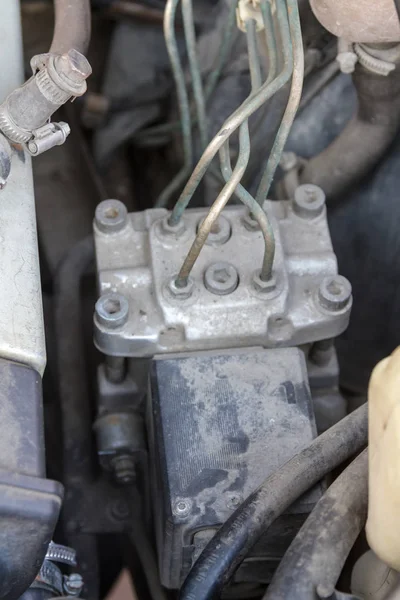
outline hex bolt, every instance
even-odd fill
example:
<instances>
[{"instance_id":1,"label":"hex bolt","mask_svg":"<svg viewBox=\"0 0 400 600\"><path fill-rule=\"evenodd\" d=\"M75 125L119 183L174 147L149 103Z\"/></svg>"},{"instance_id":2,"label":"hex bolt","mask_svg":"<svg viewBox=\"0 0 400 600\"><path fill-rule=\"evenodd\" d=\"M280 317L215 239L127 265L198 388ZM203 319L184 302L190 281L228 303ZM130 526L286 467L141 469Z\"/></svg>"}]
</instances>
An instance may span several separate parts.
<instances>
[{"instance_id":1,"label":"hex bolt","mask_svg":"<svg viewBox=\"0 0 400 600\"><path fill-rule=\"evenodd\" d=\"M59 76L66 79L75 84L80 84L86 80L91 75L92 71L91 65L84 55L75 49L72 49L65 53L59 56L55 60L55 67Z\"/></svg>"},{"instance_id":2,"label":"hex bolt","mask_svg":"<svg viewBox=\"0 0 400 600\"><path fill-rule=\"evenodd\" d=\"M338 276L327 277L321 282L318 292L318 298L321 306L327 310L334 312L340 311L346 308L350 302L352 297L352 288L350 283L344 276L336 275Z\"/></svg>"},{"instance_id":3,"label":"hex bolt","mask_svg":"<svg viewBox=\"0 0 400 600\"><path fill-rule=\"evenodd\" d=\"M255 289L259 292L265 293L267 294L275 291L277 286L277 280L274 274L269 279L265 281L261 279L261 274L260 269L253 274L253 284Z\"/></svg>"},{"instance_id":4,"label":"hex bolt","mask_svg":"<svg viewBox=\"0 0 400 600\"><path fill-rule=\"evenodd\" d=\"M95 318L100 325L109 329L115 329L121 327L127 322L129 314L129 304L127 299L120 294L111 292L101 296L96 303L95 308Z\"/></svg>"},{"instance_id":5,"label":"hex bolt","mask_svg":"<svg viewBox=\"0 0 400 600\"><path fill-rule=\"evenodd\" d=\"M167 289L170 295L174 298L181 300L185 300L191 297L193 293L194 289L194 283L193 279L189 277L189 278L185 286L181 287L177 286L176 282L177 278L177 275L174 275L170 280L167 285Z\"/></svg>"},{"instance_id":6,"label":"hex bolt","mask_svg":"<svg viewBox=\"0 0 400 600\"><path fill-rule=\"evenodd\" d=\"M209 234L206 241L206 245L213 246L219 246L224 244L230 239L231 235L231 226L228 220L224 217L220 216L216 222L212 226ZM203 218L199 224L199 228L203 222Z\"/></svg>"},{"instance_id":7,"label":"hex bolt","mask_svg":"<svg viewBox=\"0 0 400 600\"><path fill-rule=\"evenodd\" d=\"M113 471L116 482L122 485L129 485L133 483L136 479L136 464L133 456L126 454L121 454L114 457L111 462L111 466Z\"/></svg>"},{"instance_id":8,"label":"hex bolt","mask_svg":"<svg viewBox=\"0 0 400 600\"><path fill-rule=\"evenodd\" d=\"M64 580L63 585L65 593L69 596L78 597L81 592L83 588L84 584L83 579L81 575L77 573L73 573L68 576L64 576Z\"/></svg>"},{"instance_id":9,"label":"hex bolt","mask_svg":"<svg viewBox=\"0 0 400 600\"><path fill-rule=\"evenodd\" d=\"M186 224L183 218L180 219L178 223L174 225L170 224L169 220L169 216L165 216L159 223L160 231L164 236L172 236L179 237L185 232L186 228Z\"/></svg>"},{"instance_id":10,"label":"hex bolt","mask_svg":"<svg viewBox=\"0 0 400 600\"><path fill-rule=\"evenodd\" d=\"M180 499L175 502L175 503L173 507L173 514L177 517L181 518L185 518L190 514L192 507L192 501L189 499Z\"/></svg>"},{"instance_id":11,"label":"hex bolt","mask_svg":"<svg viewBox=\"0 0 400 600\"><path fill-rule=\"evenodd\" d=\"M235 267L229 263L223 262L218 262L209 266L206 270L204 276L204 283L207 290L214 294L221 296L231 294L237 289L239 282L239 276Z\"/></svg>"},{"instance_id":12,"label":"hex bolt","mask_svg":"<svg viewBox=\"0 0 400 600\"><path fill-rule=\"evenodd\" d=\"M126 225L128 221L128 213L124 204L118 200L114 199L110 199L102 202L97 206L95 213L95 223L97 227L101 232L109 234L120 232Z\"/></svg>"},{"instance_id":13,"label":"hex bolt","mask_svg":"<svg viewBox=\"0 0 400 600\"><path fill-rule=\"evenodd\" d=\"M293 211L300 217L306 219L313 219L322 214L325 204L325 194L321 188L312 184L305 184L298 187L295 191L293 202Z\"/></svg>"}]
</instances>

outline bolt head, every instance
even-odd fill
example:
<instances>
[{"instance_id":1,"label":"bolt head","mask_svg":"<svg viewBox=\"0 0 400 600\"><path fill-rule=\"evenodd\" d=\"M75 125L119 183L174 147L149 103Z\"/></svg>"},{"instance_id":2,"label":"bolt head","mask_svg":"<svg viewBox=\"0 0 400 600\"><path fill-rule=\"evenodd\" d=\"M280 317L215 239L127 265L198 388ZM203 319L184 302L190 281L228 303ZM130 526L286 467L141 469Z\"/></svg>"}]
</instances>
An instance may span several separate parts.
<instances>
[{"instance_id":1,"label":"bolt head","mask_svg":"<svg viewBox=\"0 0 400 600\"><path fill-rule=\"evenodd\" d=\"M191 297L193 293L194 289L194 283L193 279L189 277L187 284L183 287L178 287L176 284L177 275L174 275L169 281L167 285L167 289L169 294L174 298L181 300L185 300Z\"/></svg>"},{"instance_id":2,"label":"bolt head","mask_svg":"<svg viewBox=\"0 0 400 600\"><path fill-rule=\"evenodd\" d=\"M57 71L69 79L73 82L78 84L82 83L91 75L92 71L91 65L84 55L74 49L72 49L57 58Z\"/></svg>"},{"instance_id":3,"label":"bolt head","mask_svg":"<svg viewBox=\"0 0 400 600\"><path fill-rule=\"evenodd\" d=\"M323 280L319 287L318 294L319 303L323 308L332 312L337 312L346 309L351 302L352 296L352 287L349 281L343 276L338 275L336 276L328 277Z\"/></svg>"},{"instance_id":4,"label":"bolt head","mask_svg":"<svg viewBox=\"0 0 400 600\"><path fill-rule=\"evenodd\" d=\"M212 293L220 296L231 294L237 289L239 282L239 275L235 267L229 263L223 262L218 262L209 266L206 270L204 276L204 283L206 288Z\"/></svg>"},{"instance_id":5,"label":"bolt head","mask_svg":"<svg viewBox=\"0 0 400 600\"><path fill-rule=\"evenodd\" d=\"M265 281L261 279L260 274L260 269L253 274L253 284L255 289L259 292L265 293L267 294L275 291L277 287L277 280L275 275L273 273L270 279Z\"/></svg>"},{"instance_id":6,"label":"bolt head","mask_svg":"<svg viewBox=\"0 0 400 600\"><path fill-rule=\"evenodd\" d=\"M174 503L173 510L173 514L177 517L182 518L186 518L190 513L192 509L192 501L189 499L183 498L178 500Z\"/></svg>"},{"instance_id":7,"label":"bolt head","mask_svg":"<svg viewBox=\"0 0 400 600\"><path fill-rule=\"evenodd\" d=\"M82 590L84 585L83 579L81 575L76 573L72 573L71 575L64 577L64 589L67 594L71 596L78 596Z\"/></svg>"},{"instance_id":8,"label":"bolt head","mask_svg":"<svg viewBox=\"0 0 400 600\"><path fill-rule=\"evenodd\" d=\"M306 219L314 219L323 213L325 205L325 194L321 188L312 184L306 184L300 186L296 189L293 201L293 211L300 217Z\"/></svg>"},{"instance_id":9,"label":"bolt head","mask_svg":"<svg viewBox=\"0 0 400 600\"><path fill-rule=\"evenodd\" d=\"M206 245L213 246L219 246L224 244L230 239L231 235L231 226L228 220L221 215L213 225L208 236L206 241ZM199 223L198 228L203 224L203 218Z\"/></svg>"},{"instance_id":10,"label":"bolt head","mask_svg":"<svg viewBox=\"0 0 400 600\"><path fill-rule=\"evenodd\" d=\"M126 206L118 200L110 199L102 202L97 206L95 214L95 224L98 230L104 233L110 234L120 232L128 224L128 214Z\"/></svg>"},{"instance_id":11,"label":"bolt head","mask_svg":"<svg viewBox=\"0 0 400 600\"><path fill-rule=\"evenodd\" d=\"M127 299L120 294L111 292L101 296L96 303L95 308L95 318L100 325L109 329L115 329L121 327L127 322L129 314L129 304Z\"/></svg>"}]
</instances>

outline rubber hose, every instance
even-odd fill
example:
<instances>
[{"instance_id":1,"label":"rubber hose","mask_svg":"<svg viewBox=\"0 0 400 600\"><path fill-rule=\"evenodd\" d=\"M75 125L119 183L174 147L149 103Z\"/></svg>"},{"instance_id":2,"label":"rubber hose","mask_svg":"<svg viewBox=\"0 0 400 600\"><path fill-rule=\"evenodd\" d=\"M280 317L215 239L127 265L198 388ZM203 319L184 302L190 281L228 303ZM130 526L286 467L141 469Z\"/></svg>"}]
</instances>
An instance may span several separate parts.
<instances>
[{"instance_id":1,"label":"rubber hose","mask_svg":"<svg viewBox=\"0 0 400 600\"><path fill-rule=\"evenodd\" d=\"M49 53L61 54L67 52L71 49L75 49L86 55L89 45L91 34L91 9L90 0L54 0L55 20L55 24L53 38Z\"/></svg>"},{"instance_id":2,"label":"rubber hose","mask_svg":"<svg viewBox=\"0 0 400 600\"><path fill-rule=\"evenodd\" d=\"M299 600L315 600L315 590L323 598L332 596L339 577L349 553L366 522L368 501L368 453L365 449L336 480L330 487L318 503L302 527L287 551L278 568L263 600L285 600L292 598Z\"/></svg>"},{"instance_id":3,"label":"rubber hose","mask_svg":"<svg viewBox=\"0 0 400 600\"><path fill-rule=\"evenodd\" d=\"M386 77L370 72L358 65L353 76L353 80L358 99L358 108L356 113L339 136L322 152L309 160L300 176L300 183L311 183L321 187L331 203L336 200L371 171L383 156L395 138L400 125L400 70L399 66Z\"/></svg>"},{"instance_id":4,"label":"rubber hose","mask_svg":"<svg viewBox=\"0 0 400 600\"><path fill-rule=\"evenodd\" d=\"M363 448L367 443L368 428L367 423L367 404L358 409L315 439L312 443L265 480L263 484L245 500L213 537L202 553L189 573L183 585L180 596L181 600L208 600L219 598L223 588L227 584L237 568L261 536L277 518L302 495L336 467Z\"/></svg>"}]
</instances>

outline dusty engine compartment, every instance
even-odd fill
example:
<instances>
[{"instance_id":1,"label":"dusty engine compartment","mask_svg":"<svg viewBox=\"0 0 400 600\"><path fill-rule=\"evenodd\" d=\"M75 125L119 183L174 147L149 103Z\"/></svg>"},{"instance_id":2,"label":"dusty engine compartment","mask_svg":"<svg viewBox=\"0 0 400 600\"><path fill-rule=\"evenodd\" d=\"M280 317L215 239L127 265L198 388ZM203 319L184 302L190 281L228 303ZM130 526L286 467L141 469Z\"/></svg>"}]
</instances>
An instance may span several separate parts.
<instances>
[{"instance_id":1,"label":"dusty engine compartment","mask_svg":"<svg viewBox=\"0 0 400 600\"><path fill-rule=\"evenodd\" d=\"M398 352L376 367L368 393L372 369L399 346L399 232L400 22L397 2L309 0L52 0L9 0L0 7L4 70L0 78L0 156L1 290L0 343L1 469L0 598L27 600L63 597L106 598L122 571L129 574L137 600L179 599L358 600L400 597L400 551L397 547L398 466L395 459L400 429L397 425Z\"/></svg>"}]
</instances>

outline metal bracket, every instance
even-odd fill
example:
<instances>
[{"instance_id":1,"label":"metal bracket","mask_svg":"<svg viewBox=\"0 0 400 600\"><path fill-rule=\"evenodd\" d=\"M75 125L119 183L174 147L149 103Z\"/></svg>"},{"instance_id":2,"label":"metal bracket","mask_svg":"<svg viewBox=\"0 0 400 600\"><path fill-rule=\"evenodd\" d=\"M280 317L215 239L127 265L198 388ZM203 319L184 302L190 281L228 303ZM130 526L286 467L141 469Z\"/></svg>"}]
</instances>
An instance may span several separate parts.
<instances>
[{"instance_id":1,"label":"metal bracket","mask_svg":"<svg viewBox=\"0 0 400 600\"><path fill-rule=\"evenodd\" d=\"M256 23L256 27L257 31L262 31L264 28L264 23L262 14L261 9L260 0L239 0L237 11L237 25L240 30L244 32L246 31L246 21L250 20L254 20Z\"/></svg>"}]
</instances>

